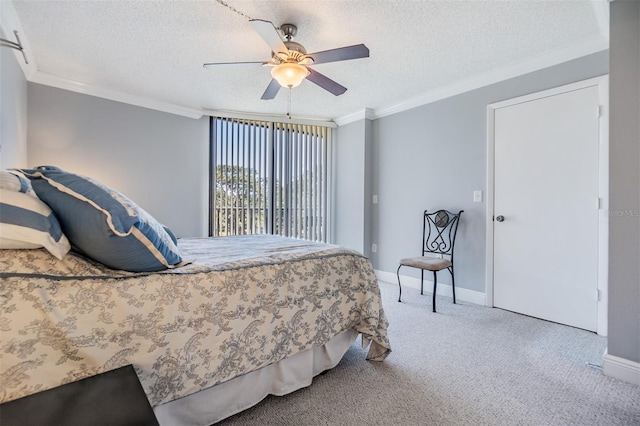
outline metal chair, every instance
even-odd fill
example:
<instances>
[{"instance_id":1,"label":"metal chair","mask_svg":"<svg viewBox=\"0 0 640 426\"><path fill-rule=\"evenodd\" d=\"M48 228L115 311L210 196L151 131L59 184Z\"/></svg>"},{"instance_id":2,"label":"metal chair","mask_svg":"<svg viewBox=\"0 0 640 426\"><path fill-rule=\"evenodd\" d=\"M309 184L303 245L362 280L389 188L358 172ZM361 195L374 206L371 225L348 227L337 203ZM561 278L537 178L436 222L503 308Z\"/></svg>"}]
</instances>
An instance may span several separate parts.
<instances>
[{"instance_id":1,"label":"metal chair","mask_svg":"<svg viewBox=\"0 0 640 426\"><path fill-rule=\"evenodd\" d=\"M454 245L461 214L463 210L456 214L445 210L440 210L430 213L425 209L424 214L423 231L422 256L406 258L400 259L397 273L399 288L399 295L398 302L401 302L401 291L402 293L399 270L402 266L406 266L421 269L421 295L423 294L424 276L424 270L432 271L434 276L433 285L433 312L436 312L437 272L444 269L448 269L452 278L453 303L456 303L455 293L454 266L453 262L454 254Z\"/></svg>"}]
</instances>

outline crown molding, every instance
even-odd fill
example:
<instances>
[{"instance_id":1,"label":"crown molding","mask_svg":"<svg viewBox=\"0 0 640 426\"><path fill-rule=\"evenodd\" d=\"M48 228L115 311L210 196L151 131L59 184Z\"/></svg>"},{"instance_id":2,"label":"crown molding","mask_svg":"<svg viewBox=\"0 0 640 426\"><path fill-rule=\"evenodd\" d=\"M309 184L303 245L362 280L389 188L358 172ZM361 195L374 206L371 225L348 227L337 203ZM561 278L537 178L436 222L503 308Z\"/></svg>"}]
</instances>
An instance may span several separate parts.
<instances>
[{"instance_id":1,"label":"crown molding","mask_svg":"<svg viewBox=\"0 0 640 426\"><path fill-rule=\"evenodd\" d=\"M339 126L366 119L373 120L377 118L377 117L373 109L369 108L363 108L362 110L354 112L354 113L343 116L333 120L338 126Z\"/></svg>"},{"instance_id":2,"label":"crown molding","mask_svg":"<svg viewBox=\"0 0 640 426\"><path fill-rule=\"evenodd\" d=\"M28 80L30 82L67 90L74 92L106 99L132 105L177 115L195 119L200 119L203 115L202 110L180 106L175 104L155 100L87 84L58 77L38 71Z\"/></svg>"},{"instance_id":3,"label":"crown molding","mask_svg":"<svg viewBox=\"0 0 640 426\"><path fill-rule=\"evenodd\" d=\"M443 86L396 104L371 110L370 114L366 118L362 111L333 119L339 126L367 118L373 120L408 110L493 84L576 59L609 49L609 40L601 35L597 35L576 44L558 49L526 59L526 60L484 73Z\"/></svg>"},{"instance_id":4,"label":"crown molding","mask_svg":"<svg viewBox=\"0 0 640 426\"><path fill-rule=\"evenodd\" d=\"M370 108L365 108L364 111L365 119L374 120L376 117L374 110Z\"/></svg>"},{"instance_id":5,"label":"crown molding","mask_svg":"<svg viewBox=\"0 0 640 426\"><path fill-rule=\"evenodd\" d=\"M339 126L365 119L373 120L408 110L516 77L606 50L610 47L608 37L597 35L579 43L529 58L523 61L465 79L456 82L427 92L421 95L393 105L376 109L366 108L348 115L336 118L332 120ZM115 91L68 80L46 74L37 71L31 73L31 77L26 78L31 82L38 83L138 106L196 119L201 118L204 114L203 110L190 108Z\"/></svg>"}]
</instances>

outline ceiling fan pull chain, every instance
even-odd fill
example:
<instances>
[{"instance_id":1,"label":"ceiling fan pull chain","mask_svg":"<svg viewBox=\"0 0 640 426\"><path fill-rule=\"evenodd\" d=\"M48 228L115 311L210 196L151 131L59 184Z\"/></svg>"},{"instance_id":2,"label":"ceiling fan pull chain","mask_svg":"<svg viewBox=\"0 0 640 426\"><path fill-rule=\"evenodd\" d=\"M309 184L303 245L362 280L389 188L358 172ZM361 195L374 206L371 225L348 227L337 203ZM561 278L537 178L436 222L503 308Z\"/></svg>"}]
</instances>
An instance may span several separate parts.
<instances>
[{"instance_id":1,"label":"ceiling fan pull chain","mask_svg":"<svg viewBox=\"0 0 640 426\"><path fill-rule=\"evenodd\" d=\"M291 103L292 89L293 88L289 87L288 95L287 110L287 116L290 120L292 119L291 112Z\"/></svg>"},{"instance_id":2,"label":"ceiling fan pull chain","mask_svg":"<svg viewBox=\"0 0 640 426\"><path fill-rule=\"evenodd\" d=\"M252 18L244 13L231 6L224 1L222 0L214 0L218 3L226 7L232 11L249 20L252 20Z\"/></svg>"}]
</instances>

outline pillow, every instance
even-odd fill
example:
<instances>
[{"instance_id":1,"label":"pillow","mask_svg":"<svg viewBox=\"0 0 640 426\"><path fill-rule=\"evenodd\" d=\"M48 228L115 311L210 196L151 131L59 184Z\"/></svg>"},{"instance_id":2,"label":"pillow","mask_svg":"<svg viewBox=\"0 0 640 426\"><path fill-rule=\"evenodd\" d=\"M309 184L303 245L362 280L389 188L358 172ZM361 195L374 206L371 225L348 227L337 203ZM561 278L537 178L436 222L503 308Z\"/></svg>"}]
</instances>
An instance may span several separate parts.
<instances>
[{"instance_id":1,"label":"pillow","mask_svg":"<svg viewBox=\"0 0 640 426\"><path fill-rule=\"evenodd\" d=\"M149 214L121 193L93 179L67 172L53 166L42 166L32 170L22 170L30 179L37 196L49 205L61 223L62 229L76 249L87 256L112 268L136 272L152 272L187 264L183 261L176 243L162 225Z\"/></svg>"},{"instance_id":2,"label":"pillow","mask_svg":"<svg viewBox=\"0 0 640 426\"><path fill-rule=\"evenodd\" d=\"M6 171L8 170L0 170L0 189L4 189L12 191L25 193L32 196L36 196L35 192L34 192L29 180L23 174L16 170Z\"/></svg>"},{"instance_id":3,"label":"pillow","mask_svg":"<svg viewBox=\"0 0 640 426\"><path fill-rule=\"evenodd\" d=\"M43 202L37 198L23 193L0 188L0 249L27 249L44 247L53 255L59 259L63 258L70 249L70 243L62 231L60 224L49 207Z\"/></svg>"}]
</instances>

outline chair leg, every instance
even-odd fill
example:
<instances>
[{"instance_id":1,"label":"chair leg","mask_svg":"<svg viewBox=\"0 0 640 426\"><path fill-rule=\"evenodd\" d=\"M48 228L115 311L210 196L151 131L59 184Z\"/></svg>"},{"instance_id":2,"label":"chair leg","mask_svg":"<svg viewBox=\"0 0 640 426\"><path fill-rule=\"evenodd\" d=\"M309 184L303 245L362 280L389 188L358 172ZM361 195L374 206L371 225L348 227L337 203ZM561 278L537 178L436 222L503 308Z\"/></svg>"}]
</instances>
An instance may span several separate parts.
<instances>
[{"instance_id":1,"label":"chair leg","mask_svg":"<svg viewBox=\"0 0 640 426\"><path fill-rule=\"evenodd\" d=\"M423 295L424 276L424 269L422 269L421 272L421 293L419 294Z\"/></svg>"},{"instance_id":2,"label":"chair leg","mask_svg":"<svg viewBox=\"0 0 640 426\"><path fill-rule=\"evenodd\" d=\"M452 282L453 300L453 304L456 304L455 287L455 281L454 277L453 266L449 268L448 267L450 274L451 272Z\"/></svg>"},{"instance_id":3,"label":"chair leg","mask_svg":"<svg viewBox=\"0 0 640 426\"><path fill-rule=\"evenodd\" d=\"M400 280L399 271L402 265L399 265L398 269L397 270L397 276L399 288L399 295L398 302L401 302L401 285Z\"/></svg>"},{"instance_id":4,"label":"chair leg","mask_svg":"<svg viewBox=\"0 0 640 426\"><path fill-rule=\"evenodd\" d=\"M433 307L432 312L436 313L436 302L437 282L437 273L438 272L434 271L434 285L433 290L432 303Z\"/></svg>"}]
</instances>

